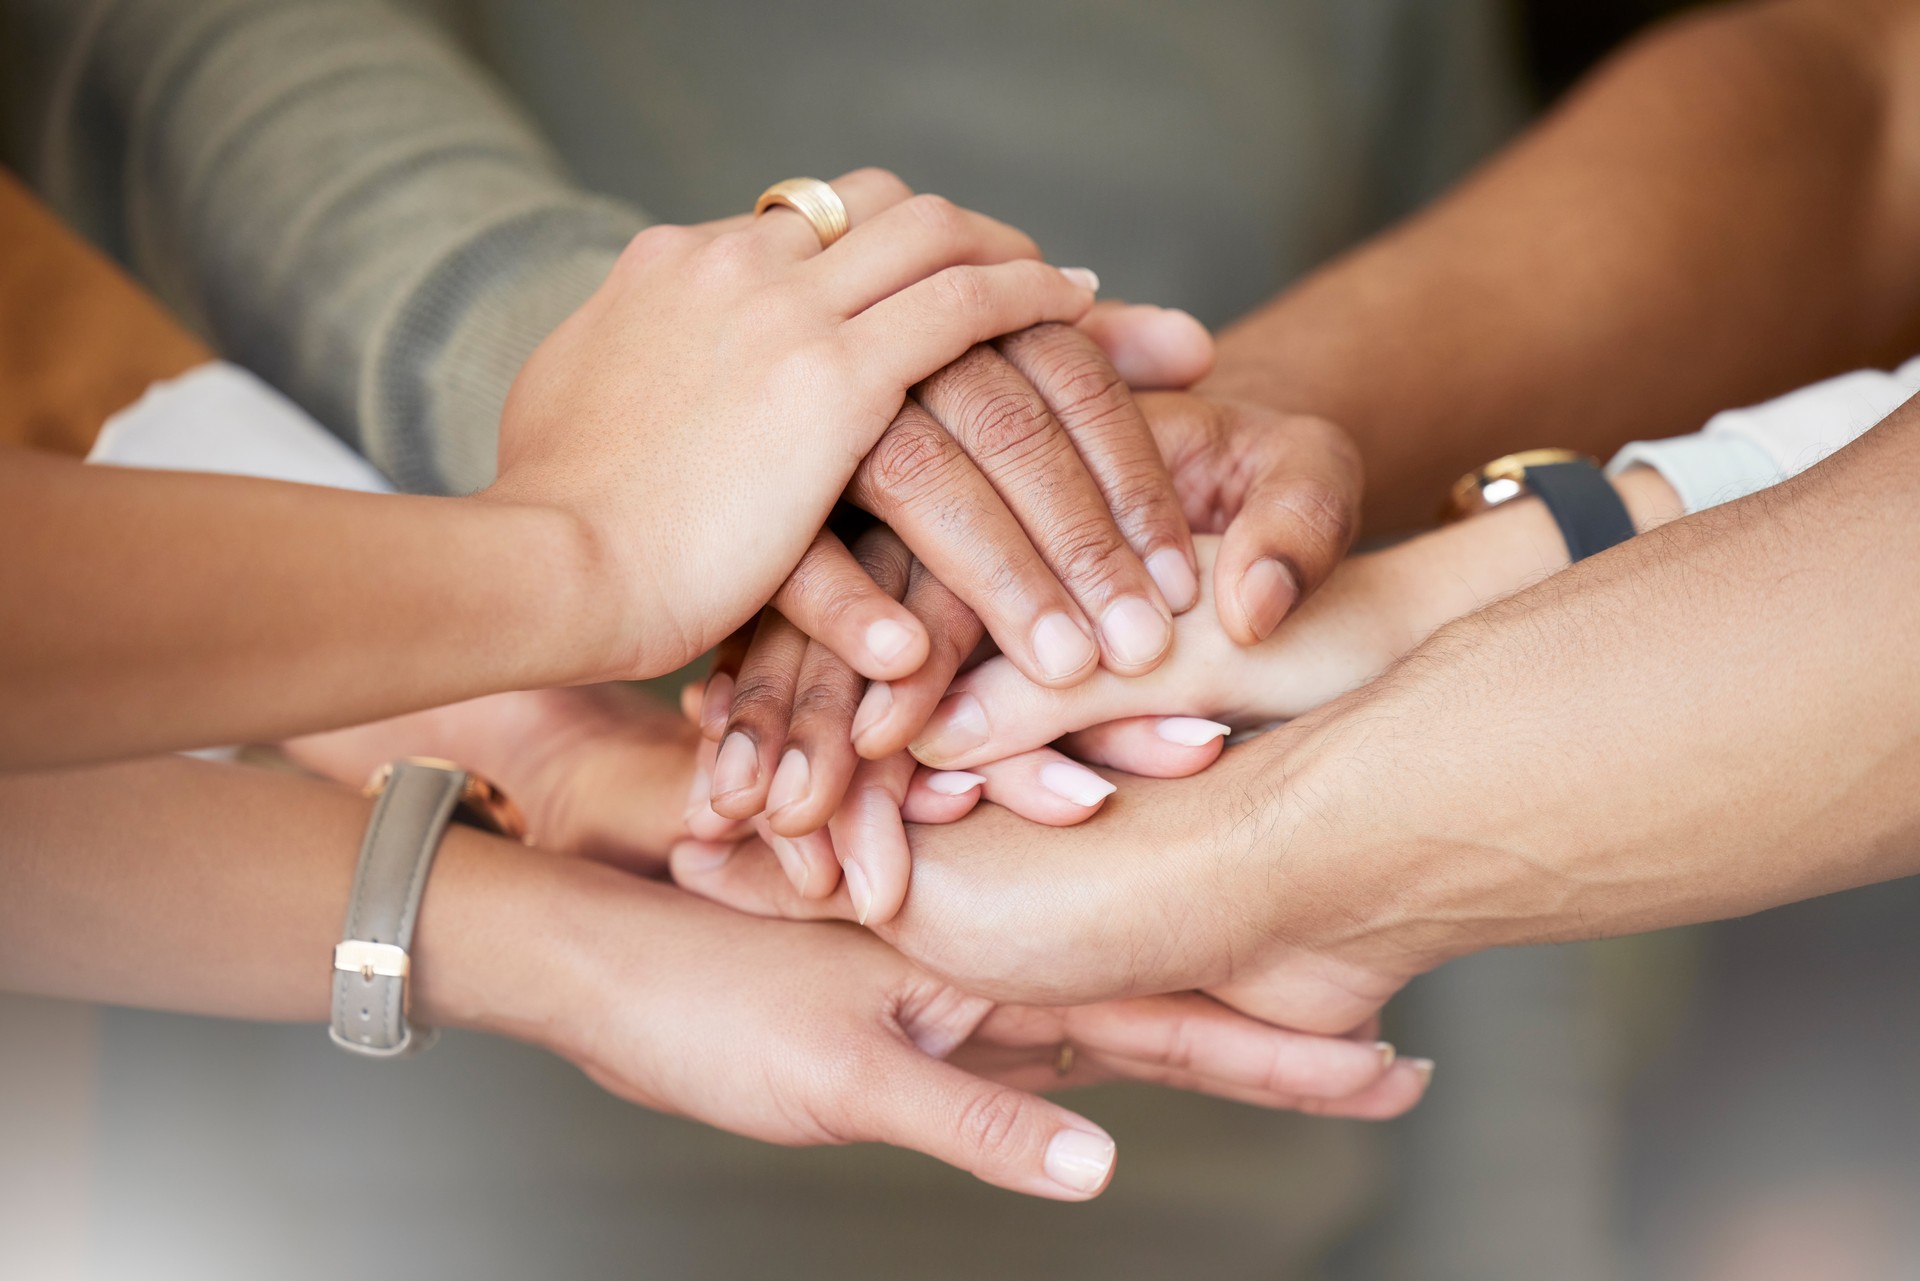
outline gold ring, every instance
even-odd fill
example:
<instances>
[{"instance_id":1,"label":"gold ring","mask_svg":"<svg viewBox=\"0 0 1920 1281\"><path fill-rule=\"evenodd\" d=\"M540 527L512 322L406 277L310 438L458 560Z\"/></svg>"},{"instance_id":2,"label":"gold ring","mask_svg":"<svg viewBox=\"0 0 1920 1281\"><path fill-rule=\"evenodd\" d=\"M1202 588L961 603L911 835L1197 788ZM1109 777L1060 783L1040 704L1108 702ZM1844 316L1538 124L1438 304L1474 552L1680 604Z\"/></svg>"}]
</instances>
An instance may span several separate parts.
<instances>
[{"instance_id":1,"label":"gold ring","mask_svg":"<svg viewBox=\"0 0 1920 1281\"><path fill-rule=\"evenodd\" d=\"M774 206L783 206L799 214L812 226L824 250L847 233L850 227L848 212L838 193L827 183L813 178L801 177L784 180L773 185L760 195L754 207L756 217Z\"/></svg>"},{"instance_id":2,"label":"gold ring","mask_svg":"<svg viewBox=\"0 0 1920 1281\"><path fill-rule=\"evenodd\" d=\"M1070 1075L1074 1067L1076 1056L1074 1046L1069 1042L1063 1042L1058 1048L1054 1063L1054 1068L1057 1076L1064 1078Z\"/></svg>"}]
</instances>

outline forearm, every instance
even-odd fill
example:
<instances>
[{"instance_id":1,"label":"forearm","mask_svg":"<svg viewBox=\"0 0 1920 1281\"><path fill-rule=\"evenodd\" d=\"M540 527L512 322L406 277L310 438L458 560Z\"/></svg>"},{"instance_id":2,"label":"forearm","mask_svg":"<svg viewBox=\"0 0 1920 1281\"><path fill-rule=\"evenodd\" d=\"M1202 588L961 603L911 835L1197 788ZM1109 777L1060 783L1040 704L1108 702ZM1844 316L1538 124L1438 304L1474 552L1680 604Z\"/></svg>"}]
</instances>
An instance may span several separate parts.
<instances>
[{"instance_id":1,"label":"forearm","mask_svg":"<svg viewBox=\"0 0 1920 1281\"><path fill-rule=\"evenodd\" d=\"M441 32L381 3L235 4L225 0L20 0L9 16L13 47L0 53L23 87L19 164L66 220L127 261L166 304L226 354L279 386L408 491L466 493L494 475L494 428L514 374L537 343L591 293L644 220L635 209L581 190L501 90Z\"/></svg>"},{"instance_id":2,"label":"forearm","mask_svg":"<svg viewBox=\"0 0 1920 1281\"><path fill-rule=\"evenodd\" d=\"M9 820L0 837L0 987L20 992L234 1018L324 1022L329 1013L332 946L338 939L371 802L345 789L281 773L177 759L0 779L0 804ZM427 1025L477 1027L549 1044L587 969L576 946L599 903L646 911L662 893L604 868L545 854L456 825L449 828L425 890L413 948L415 1017Z\"/></svg>"},{"instance_id":3,"label":"forearm","mask_svg":"<svg viewBox=\"0 0 1920 1281\"><path fill-rule=\"evenodd\" d=\"M1360 945L1419 968L1481 947L1623 933L1741 913L1920 870L1920 678L1910 641L1920 623L1920 561L1905 553L1920 535L1920 406L1910 405L1838 456L1776 489L1675 523L1448 628L1379 683L1299 723L1284 756L1291 810L1331 840L1292 844L1289 874L1326 877L1357 920L1372 920Z\"/></svg>"},{"instance_id":4,"label":"forearm","mask_svg":"<svg viewBox=\"0 0 1920 1281\"><path fill-rule=\"evenodd\" d=\"M1512 449L1560 444L1604 455L1627 440L1693 430L1714 410L1752 401L1844 369L1901 360L1920 344L1920 177L1905 128L1917 92L1914 5L1866 2L1747 6L1673 26L1622 54L1555 115L1431 211L1330 267L1224 334L1211 389L1333 419L1356 435L1367 467L1366 517L1375 529L1403 528L1430 518L1443 485L1470 467Z\"/></svg>"},{"instance_id":5,"label":"forearm","mask_svg":"<svg viewBox=\"0 0 1920 1281\"><path fill-rule=\"evenodd\" d=\"M0 633L0 769L66 764L225 743L264 740L360 722L502 690L587 680L606 675L607 597L595 587L596 549L574 520L554 510L475 500L368 495L232 477L95 469L37 454L0 457L0 542L14 553L0 561L0 591L11 624Z\"/></svg>"}]
</instances>

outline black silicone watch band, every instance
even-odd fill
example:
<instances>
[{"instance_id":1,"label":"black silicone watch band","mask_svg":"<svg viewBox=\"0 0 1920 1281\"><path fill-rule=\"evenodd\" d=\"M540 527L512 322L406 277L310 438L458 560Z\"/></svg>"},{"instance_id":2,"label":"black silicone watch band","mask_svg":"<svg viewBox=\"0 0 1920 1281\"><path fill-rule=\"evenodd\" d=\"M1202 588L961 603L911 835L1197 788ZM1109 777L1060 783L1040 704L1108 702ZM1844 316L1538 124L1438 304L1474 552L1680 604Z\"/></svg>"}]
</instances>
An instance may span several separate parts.
<instances>
[{"instance_id":1,"label":"black silicone watch band","mask_svg":"<svg viewBox=\"0 0 1920 1281\"><path fill-rule=\"evenodd\" d=\"M1614 487L1596 466L1584 460L1531 466L1525 469L1525 486L1544 503L1563 535L1572 562L1577 562L1633 537L1636 532L1630 515Z\"/></svg>"}]
</instances>

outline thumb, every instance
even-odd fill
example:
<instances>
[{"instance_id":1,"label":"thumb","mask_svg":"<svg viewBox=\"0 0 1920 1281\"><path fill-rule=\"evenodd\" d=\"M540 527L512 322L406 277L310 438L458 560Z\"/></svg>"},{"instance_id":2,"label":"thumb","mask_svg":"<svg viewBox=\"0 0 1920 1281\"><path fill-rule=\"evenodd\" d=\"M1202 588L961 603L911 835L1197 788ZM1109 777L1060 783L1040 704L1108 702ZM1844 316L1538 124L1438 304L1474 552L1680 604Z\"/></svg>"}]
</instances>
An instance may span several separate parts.
<instances>
[{"instance_id":1,"label":"thumb","mask_svg":"<svg viewBox=\"0 0 1920 1281\"><path fill-rule=\"evenodd\" d=\"M1098 303L1078 325L1103 351L1132 389L1178 389L1190 386L1212 370L1215 355L1213 340L1205 326L1186 312L1161 307L1116 303Z\"/></svg>"},{"instance_id":2,"label":"thumb","mask_svg":"<svg viewBox=\"0 0 1920 1281\"><path fill-rule=\"evenodd\" d=\"M1104 1190L1111 1178L1116 1149L1112 1138L1092 1123L1036 1095L989 1081L902 1043L887 1077L888 1088L864 1095L869 1114L859 1119L863 1137L922 1152L994 1185L1025 1194L1059 1200L1086 1201Z\"/></svg>"}]
</instances>

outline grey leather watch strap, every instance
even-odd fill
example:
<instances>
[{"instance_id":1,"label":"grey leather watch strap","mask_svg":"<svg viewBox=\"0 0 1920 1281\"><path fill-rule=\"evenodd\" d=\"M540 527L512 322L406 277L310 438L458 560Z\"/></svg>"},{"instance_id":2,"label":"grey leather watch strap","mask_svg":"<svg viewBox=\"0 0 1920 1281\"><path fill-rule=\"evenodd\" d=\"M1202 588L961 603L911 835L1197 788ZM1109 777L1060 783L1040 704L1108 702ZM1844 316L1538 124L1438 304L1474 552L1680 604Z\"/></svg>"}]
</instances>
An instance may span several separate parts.
<instances>
[{"instance_id":1,"label":"grey leather watch strap","mask_svg":"<svg viewBox=\"0 0 1920 1281\"><path fill-rule=\"evenodd\" d=\"M374 809L362 847L340 946L336 947L331 1032L334 1042L357 1053L390 1058L424 1049L436 1035L430 1030L413 1026L408 1017L409 950L427 877L447 826L461 798L467 779L465 771L412 761L396 762Z\"/></svg>"}]
</instances>

